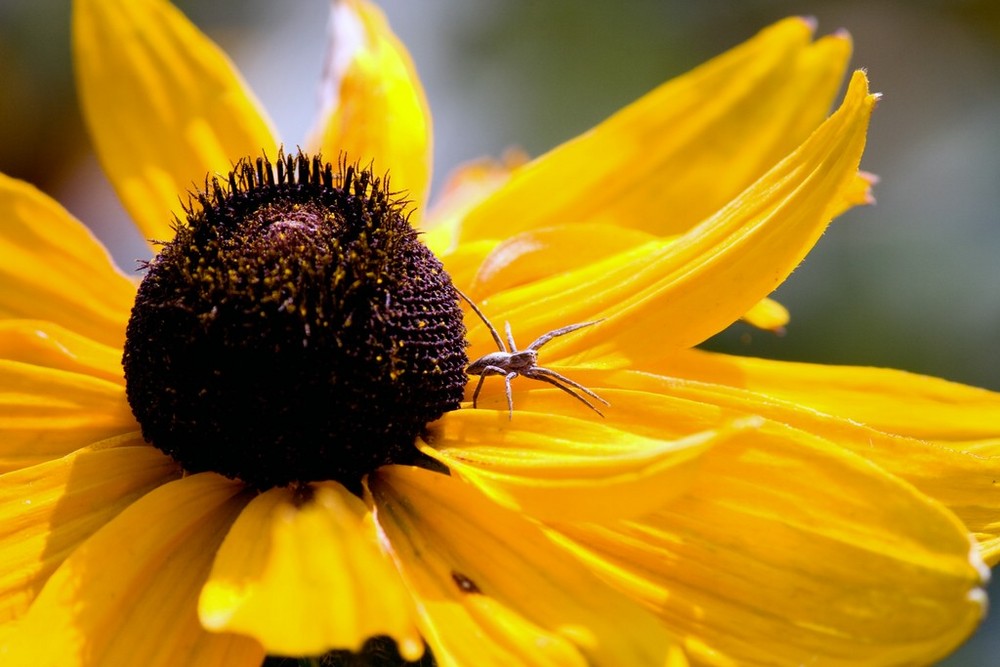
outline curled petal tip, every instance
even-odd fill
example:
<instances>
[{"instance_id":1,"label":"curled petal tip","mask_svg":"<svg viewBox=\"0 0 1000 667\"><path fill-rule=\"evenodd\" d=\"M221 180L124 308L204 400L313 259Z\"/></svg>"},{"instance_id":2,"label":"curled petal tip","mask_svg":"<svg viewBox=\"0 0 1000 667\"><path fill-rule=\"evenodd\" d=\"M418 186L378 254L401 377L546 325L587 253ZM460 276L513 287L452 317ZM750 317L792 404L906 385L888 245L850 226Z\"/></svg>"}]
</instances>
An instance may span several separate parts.
<instances>
[{"instance_id":1,"label":"curled petal tip","mask_svg":"<svg viewBox=\"0 0 1000 667\"><path fill-rule=\"evenodd\" d=\"M393 190L407 192L420 209L426 194L430 170L431 133L429 111L414 65L406 49L393 32L383 12L372 3L365 0L331 0L328 28L328 44L321 85L319 111L308 140L309 150L318 150L327 155L345 154L363 164L374 162L380 170L391 170Z\"/></svg>"},{"instance_id":2,"label":"curled petal tip","mask_svg":"<svg viewBox=\"0 0 1000 667\"><path fill-rule=\"evenodd\" d=\"M991 582L991 570L982 557L978 543L972 539L969 555L969 560L978 573L981 586L985 587ZM984 604L986 603L985 591L981 588L977 588L972 591L973 594L977 592L982 595Z\"/></svg>"},{"instance_id":3,"label":"curled petal tip","mask_svg":"<svg viewBox=\"0 0 1000 667\"><path fill-rule=\"evenodd\" d=\"M818 26L818 19L814 16L808 15L803 16L799 16L798 18L809 27L810 31L815 31Z\"/></svg>"},{"instance_id":4,"label":"curled petal tip","mask_svg":"<svg viewBox=\"0 0 1000 667\"><path fill-rule=\"evenodd\" d=\"M969 591L967 598L969 602L979 605L982 609L984 614L988 606L988 597L986 591L981 588L976 588Z\"/></svg>"},{"instance_id":5,"label":"curled petal tip","mask_svg":"<svg viewBox=\"0 0 1000 667\"><path fill-rule=\"evenodd\" d=\"M857 184L864 189L859 192L857 200L853 203L857 205L868 205L873 207L877 202L872 190L875 185L879 183L880 179L877 175L863 170L858 170L858 175Z\"/></svg>"},{"instance_id":6,"label":"curled petal tip","mask_svg":"<svg viewBox=\"0 0 1000 667\"><path fill-rule=\"evenodd\" d=\"M859 92L863 91L865 104L869 109L874 109L881 98L882 94L879 92L870 92L869 82L867 72L864 68L859 68L853 72L850 84L850 88L858 87Z\"/></svg>"},{"instance_id":7,"label":"curled petal tip","mask_svg":"<svg viewBox=\"0 0 1000 667\"><path fill-rule=\"evenodd\" d=\"M859 171L859 176L863 178L870 185L877 185L882 179L876 174L861 170L863 171Z\"/></svg>"},{"instance_id":8,"label":"curled petal tip","mask_svg":"<svg viewBox=\"0 0 1000 667\"><path fill-rule=\"evenodd\" d=\"M849 31L845 28L841 27L831 33L828 38L829 39L843 43L849 46L853 44L853 39Z\"/></svg>"}]
</instances>

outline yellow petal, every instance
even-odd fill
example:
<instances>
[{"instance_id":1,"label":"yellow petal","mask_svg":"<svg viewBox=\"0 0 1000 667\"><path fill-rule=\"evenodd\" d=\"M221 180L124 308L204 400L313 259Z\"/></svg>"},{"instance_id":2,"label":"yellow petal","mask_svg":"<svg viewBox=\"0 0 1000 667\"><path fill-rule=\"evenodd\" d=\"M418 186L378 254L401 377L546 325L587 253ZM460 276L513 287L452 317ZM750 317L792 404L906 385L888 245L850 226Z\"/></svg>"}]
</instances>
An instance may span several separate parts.
<instances>
[{"instance_id":1,"label":"yellow petal","mask_svg":"<svg viewBox=\"0 0 1000 667\"><path fill-rule=\"evenodd\" d=\"M628 371L606 372L576 369L574 379L588 386L600 386L608 399L619 405L625 400L606 387L619 387L629 391L658 393L674 398L676 407L663 410L664 423L673 428L676 422L684 425L679 434L706 429L746 416L757 415L821 437L857 454L892 474L905 480L952 511L978 541L981 556L990 566L1000 562L1000 458L958 448L941 446L932 442L888 434L848 419L829 415L774 397L742 389L680 378Z\"/></svg>"},{"instance_id":2,"label":"yellow petal","mask_svg":"<svg viewBox=\"0 0 1000 667\"><path fill-rule=\"evenodd\" d=\"M499 242L482 241L464 244L454 251L445 255L443 260L456 284L473 300L571 270L579 266L606 258L652 241L651 234L637 230L624 229L613 224L584 223L540 228L518 234ZM780 332L789 320L789 313L782 305L765 297L742 316L744 320L761 329ZM477 266L474 277L470 278L468 264L475 262ZM678 237L662 238L657 245L664 246ZM473 317L472 327L481 324Z\"/></svg>"},{"instance_id":3,"label":"yellow petal","mask_svg":"<svg viewBox=\"0 0 1000 667\"><path fill-rule=\"evenodd\" d=\"M124 383L121 361L121 349L102 344L68 330L52 322L37 320L0 319L0 358L48 368L89 375L116 383Z\"/></svg>"},{"instance_id":4,"label":"yellow petal","mask_svg":"<svg viewBox=\"0 0 1000 667\"><path fill-rule=\"evenodd\" d=\"M527 158L520 150L509 149L500 160L486 159L476 160L461 166L452 173L424 221L421 239L443 263L455 285L468 294L476 293L476 277L486 259L502 241L488 239L458 244L458 231L461 220L470 209L495 191L508 180L513 169L525 163Z\"/></svg>"},{"instance_id":5,"label":"yellow petal","mask_svg":"<svg viewBox=\"0 0 1000 667\"><path fill-rule=\"evenodd\" d=\"M430 228L421 238L442 260L457 286L474 300L602 259L652 240L650 233L619 227L612 222L571 224L539 228L517 234L503 240L482 240L456 245L459 220L474 205L499 187L511 177L506 162L478 161L459 169L430 214ZM755 327L781 334L790 319L787 309L772 299L764 298L744 313L742 319ZM861 203L872 203L869 187L876 177L868 174L858 176L847 195L845 209ZM664 245L678 237L661 238ZM478 326L480 322L474 320L470 326Z\"/></svg>"},{"instance_id":6,"label":"yellow petal","mask_svg":"<svg viewBox=\"0 0 1000 667\"><path fill-rule=\"evenodd\" d=\"M423 643L411 620L411 603L390 562L383 556L377 544L371 519L363 503L337 483L312 485L313 498L302 500L290 489L273 489L256 497L240 515L220 549L199 601L199 616L208 630L234 632L255 637L271 655L318 655L333 649L359 650L365 641L374 635L389 635L397 640L402 655L411 660L421 657Z\"/></svg>"},{"instance_id":7,"label":"yellow petal","mask_svg":"<svg viewBox=\"0 0 1000 667\"><path fill-rule=\"evenodd\" d=\"M0 359L0 433L0 473L42 463L103 439L135 431L137 426L126 401L124 388L120 382L113 382L86 375Z\"/></svg>"},{"instance_id":8,"label":"yellow petal","mask_svg":"<svg viewBox=\"0 0 1000 667\"><path fill-rule=\"evenodd\" d=\"M197 596L224 533L248 499L239 493L243 486L213 474L199 474L168 483L142 497L76 549L50 578L0 653L4 664L60 667L101 665L186 666L201 667L259 665L265 656L259 645L251 639L230 634L211 634L201 628L196 613Z\"/></svg>"},{"instance_id":9,"label":"yellow petal","mask_svg":"<svg viewBox=\"0 0 1000 667\"><path fill-rule=\"evenodd\" d=\"M475 282L476 275L483 261L499 243L499 241L485 240L462 244L451 251L442 255L438 255L456 287L464 291ZM428 236L435 236L432 231ZM472 320L467 323L473 324Z\"/></svg>"},{"instance_id":10,"label":"yellow petal","mask_svg":"<svg viewBox=\"0 0 1000 667\"><path fill-rule=\"evenodd\" d=\"M974 630L985 609L985 594L980 588L989 574L974 551L961 524L934 501L854 455L821 439L776 426L738 434L707 453L701 473L684 496L663 510L635 521L559 527L561 531L590 551L589 560L622 589L650 606L680 639L699 665L789 665L819 664L832 666L930 664L952 650Z\"/></svg>"},{"instance_id":11,"label":"yellow petal","mask_svg":"<svg viewBox=\"0 0 1000 667\"><path fill-rule=\"evenodd\" d=\"M981 440L945 441L936 440L935 443L944 445L975 454L979 456L986 457L1000 458L1000 438L990 438Z\"/></svg>"},{"instance_id":12,"label":"yellow petal","mask_svg":"<svg viewBox=\"0 0 1000 667\"><path fill-rule=\"evenodd\" d=\"M436 198L424 221L425 233L421 240L440 258L455 250L458 245L458 229L461 221L469 211L507 182L513 170L527 162L527 154L517 149L507 149L501 159L482 158L461 165L450 174L440 194ZM462 248L472 244L465 243Z\"/></svg>"},{"instance_id":13,"label":"yellow petal","mask_svg":"<svg viewBox=\"0 0 1000 667\"><path fill-rule=\"evenodd\" d=\"M318 148L330 161L343 154L349 162L372 163L377 174L388 170L392 190L405 192L419 214L425 202L431 171L431 125L429 109L414 66L404 46L393 33L381 11L365 0L334 0L330 21L329 47L321 90L321 107L313 138L308 142L312 149Z\"/></svg>"},{"instance_id":14,"label":"yellow petal","mask_svg":"<svg viewBox=\"0 0 1000 667\"><path fill-rule=\"evenodd\" d=\"M440 665L663 665L677 650L647 612L608 588L578 561L546 539L537 526L515 513L494 505L473 488L453 478L421 469L387 466L374 473L370 483L376 520L384 533L401 574L419 603L420 627Z\"/></svg>"},{"instance_id":15,"label":"yellow petal","mask_svg":"<svg viewBox=\"0 0 1000 667\"><path fill-rule=\"evenodd\" d=\"M955 441L1000 437L1000 393L935 378L893 369L800 363L714 354L695 350L680 353L652 370L696 380L737 387L809 407L828 414L851 419L885 432L932 440Z\"/></svg>"},{"instance_id":16,"label":"yellow petal","mask_svg":"<svg viewBox=\"0 0 1000 667\"><path fill-rule=\"evenodd\" d=\"M54 201L29 184L0 174L0 276L0 318L20 317L51 321L67 329L105 344L120 347L135 293L135 285L115 267L107 252L85 227Z\"/></svg>"},{"instance_id":17,"label":"yellow petal","mask_svg":"<svg viewBox=\"0 0 1000 667\"><path fill-rule=\"evenodd\" d=\"M836 218L842 213L856 206L863 205L873 205L876 201L871 189L879 180L876 175L863 171L859 171L854 180L842 194L840 200L833 204L830 214L832 218Z\"/></svg>"},{"instance_id":18,"label":"yellow petal","mask_svg":"<svg viewBox=\"0 0 1000 667\"><path fill-rule=\"evenodd\" d=\"M508 419L505 403L500 411L485 409L453 411L430 427L423 451L500 503L541 520L600 519L623 518L649 513L682 492L696 473L699 459L707 450L746 424L696 433L683 438L656 437L649 426L659 422L657 395L632 395L625 406L607 408L608 418L604 421L591 414L576 418L558 414L566 409L567 396L553 389L518 393L518 409L513 419Z\"/></svg>"},{"instance_id":19,"label":"yellow petal","mask_svg":"<svg viewBox=\"0 0 1000 667\"><path fill-rule=\"evenodd\" d=\"M266 117L225 54L182 15L174 6L164 0L75 0L72 25L76 73L83 112L100 161L128 211L146 238L159 241L171 240L173 216L184 217L181 205L189 191L204 184L206 175L229 172L234 161L247 156L276 155L277 141Z\"/></svg>"},{"instance_id":20,"label":"yellow petal","mask_svg":"<svg viewBox=\"0 0 1000 667\"><path fill-rule=\"evenodd\" d=\"M776 24L750 40L689 73L668 82L591 130L519 170L505 187L466 216L461 231L463 240L490 238L553 224L589 221L594 216L617 219L622 226L634 227L659 235L679 234L720 208L791 151L822 121L842 80L850 50L850 39L842 32L810 44L811 23L795 17Z\"/></svg>"},{"instance_id":21,"label":"yellow petal","mask_svg":"<svg viewBox=\"0 0 1000 667\"><path fill-rule=\"evenodd\" d=\"M742 316L743 320L757 328L781 334L788 323L790 318L788 310L781 304L769 298L765 298L758 302Z\"/></svg>"},{"instance_id":22,"label":"yellow petal","mask_svg":"<svg viewBox=\"0 0 1000 667\"><path fill-rule=\"evenodd\" d=\"M23 613L51 574L83 541L149 490L179 476L180 470L169 458L144 443L138 434L131 434L82 449L63 458L0 476L0 625Z\"/></svg>"},{"instance_id":23,"label":"yellow petal","mask_svg":"<svg viewBox=\"0 0 1000 667\"><path fill-rule=\"evenodd\" d=\"M811 248L830 221L830 211L855 178L870 114L877 96L868 95L865 74L856 71L842 106L796 151L716 215L670 243L651 242L611 258L525 286L502 292L483 302L495 312L503 313L529 338L571 323L606 318L605 322L553 341L545 350L547 359L600 360L606 364L643 362L698 343L734 322L781 283ZM484 336L473 328L469 337L474 347Z\"/></svg>"}]
</instances>

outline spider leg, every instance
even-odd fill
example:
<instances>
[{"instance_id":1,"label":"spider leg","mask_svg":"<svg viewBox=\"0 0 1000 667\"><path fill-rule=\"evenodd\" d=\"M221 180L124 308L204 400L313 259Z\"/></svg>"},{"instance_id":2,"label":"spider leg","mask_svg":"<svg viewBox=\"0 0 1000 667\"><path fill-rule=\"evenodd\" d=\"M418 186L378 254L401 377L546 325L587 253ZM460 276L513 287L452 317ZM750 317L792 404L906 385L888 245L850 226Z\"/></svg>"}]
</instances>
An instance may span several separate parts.
<instances>
[{"instance_id":1,"label":"spider leg","mask_svg":"<svg viewBox=\"0 0 1000 667\"><path fill-rule=\"evenodd\" d=\"M526 349L529 350L536 350L554 338L567 334L582 328L600 323L603 319L598 320L570 325L554 330L542 335L530 344Z\"/></svg>"},{"instance_id":2,"label":"spider leg","mask_svg":"<svg viewBox=\"0 0 1000 667\"><path fill-rule=\"evenodd\" d=\"M505 321L505 330L511 353L518 351L513 337L511 326L509 321Z\"/></svg>"},{"instance_id":3,"label":"spider leg","mask_svg":"<svg viewBox=\"0 0 1000 667\"><path fill-rule=\"evenodd\" d=\"M513 404L511 382L512 379L518 376L518 371L512 371L505 375L506 394L509 412L509 420L512 420L513 412Z\"/></svg>"},{"instance_id":4,"label":"spider leg","mask_svg":"<svg viewBox=\"0 0 1000 667\"><path fill-rule=\"evenodd\" d=\"M480 376L476 388L474 392L472 401L473 409L477 407L478 398L486 377L485 373Z\"/></svg>"},{"instance_id":5,"label":"spider leg","mask_svg":"<svg viewBox=\"0 0 1000 667\"><path fill-rule=\"evenodd\" d=\"M610 405L610 403L587 388L551 370L541 367L536 367L522 373L526 377L548 383L556 387L575 398L590 408L603 418L604 414L588 400L570 388L560 383L560 381L580 390L606 405Z\"/></svg>"},{"instance_id":6,"label":"spider leg","mask_svg":"<svg viewBox=\"0 0 1000 667\"><path fill-rule=\"evenodd\" d=\"M477 400L486 377L493 375L501 375L506 376L506 384L508 403L512 412L512 400L510 384L510 375L516 376L517 372L511 373L506 369L496 366L486 366L480 374L480 378L473 396L473 408L477 408Z\"/></svg>"},{"instance_id":7,"label":"spider leg","mask_svg":"<svg viewBox=\"0 0 1000 667\"><path fill-rule=\"evenodd\" d=\"M550 369L537 366L531 369L535 373L549 377L562 382L578 389L607 406L610 406L610 403L588 388Z\"/></svg>"},{"instance_id":8,"label":"spider leg","mask_svg":"<svg viewBox=\"0 0 1000 667\"><path fill-rule=\"evenodd\" d=\"M488 328L492 336L498 347L499 351L503 352L507 352L500 334L489 320L472 300L461 291L455 288L456 293L464 300L468 303L471 308L478 316Z\"/></svg>"}]
</instances>

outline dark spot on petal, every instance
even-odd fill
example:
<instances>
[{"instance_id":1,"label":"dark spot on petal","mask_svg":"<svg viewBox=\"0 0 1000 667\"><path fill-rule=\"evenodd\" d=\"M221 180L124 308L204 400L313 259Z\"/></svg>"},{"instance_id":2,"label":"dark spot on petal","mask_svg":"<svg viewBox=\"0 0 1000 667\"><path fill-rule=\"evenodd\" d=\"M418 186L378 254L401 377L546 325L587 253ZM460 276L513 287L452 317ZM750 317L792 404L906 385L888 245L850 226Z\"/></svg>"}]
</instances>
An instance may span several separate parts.
<instances>
[{"instance_id":1,"label":"dark spot on petal","mask_svg":"<svg viewBox=\"0 0 1000 667\"><path fill-rule=\"evenodd\" d=\"M477 585L471 579L464 575L455 571L452 571L451 575L454 582L463 593L472 594L481 594L481 592Z\"/></svg>"}]
</instances>

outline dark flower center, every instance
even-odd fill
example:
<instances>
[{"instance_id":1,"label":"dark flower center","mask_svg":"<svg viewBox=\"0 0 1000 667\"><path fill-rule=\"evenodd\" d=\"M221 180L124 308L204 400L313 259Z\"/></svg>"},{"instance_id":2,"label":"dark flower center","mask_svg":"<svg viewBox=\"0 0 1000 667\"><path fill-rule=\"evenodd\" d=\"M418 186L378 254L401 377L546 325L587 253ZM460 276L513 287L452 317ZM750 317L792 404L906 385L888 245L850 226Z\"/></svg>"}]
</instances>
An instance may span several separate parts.
<instances>
[{"instance_id":1,"label":"dark flower center","mask_svg":"<svg viewBox=\"0 0 1000 667\"><path fill-rule=\"evenodd\" d=\"M413 443L427 423L458 407L466 380L465 329L452 280L407 221L403 206L371 172L344 165L339 169L302 154L280 157L274 165L265 159L239 162L224 185L213 178L171 240L149 264L128 324L123 360L128 400L146 440L176 459L188 472L214 471L260 488L331 478L356 489L362 476L386 462L412 463L418 455Z\"/></svg>"}]
</instances>

